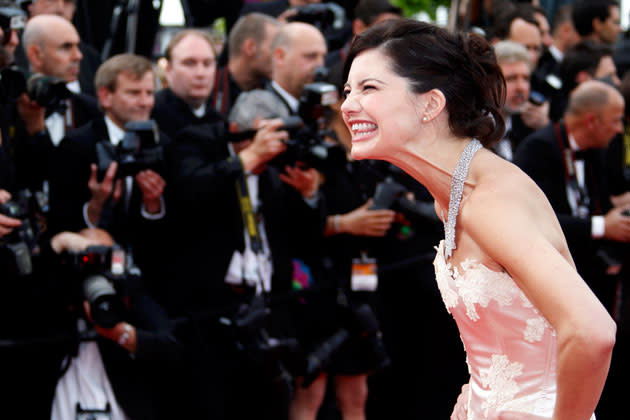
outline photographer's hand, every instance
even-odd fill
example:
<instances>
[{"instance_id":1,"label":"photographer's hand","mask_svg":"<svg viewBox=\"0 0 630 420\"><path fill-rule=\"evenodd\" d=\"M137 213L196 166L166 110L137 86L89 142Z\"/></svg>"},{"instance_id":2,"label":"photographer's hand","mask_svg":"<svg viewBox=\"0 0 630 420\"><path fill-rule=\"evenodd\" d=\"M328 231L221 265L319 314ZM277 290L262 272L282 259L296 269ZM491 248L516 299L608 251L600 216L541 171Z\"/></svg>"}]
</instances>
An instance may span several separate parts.
<instances>
[{"instance_id":1,"label":"photographer's hand","mask_svg":"<svg viewBox=\"0 0 630 420\"><path fill-rule=\"evenodd\" d=\"M121 322L110 328L103 328L94 323L91 316L90 306L88 302L84 301L83 303L86 316L93 326L99 335L117 343L131 353L135 353L137 349L136 328L125 322Z\"/></svg>"},{"instance_id":2,"label":"photographer's hand","mask_svg":"<svg viewBox=\"0 0 630 420\"><path fill-rule=\"evenodd\" d=\"M89 221L94 225L98 223L105 201L111 196L116 203L122 194L122 184L121 180L115 180L115 176L117 168L117 162L112 162L108 168L102 182L99 183L97 179L97 168L96 164L91 164L91 175L88 182L88 187L91 192L91 198L88 204L87 212Z\"/></svg>"},{"instance_id":3,"label":"photographer's hand","mask_svg":"<svg viewBox=\"0 0 630 420\"><path fill-rule=\"evenodd\" d=\"M161 211L162 203L161 199L166 183L164 179L157 173L151 170L145 170L140 172L136 175L135 180L141 191L143 204L147 212L151 214L156 214Z\"/></svg>"},{"instance_id":4,"label":"photographer's hand","mask_svg":"<svg viewBox=\"0 0 630 420\"><path fill-rule=\"evenodd\" d=\"M370 210L369 208L372 204L372 198L365 203L365 204L350 212L342 215L329 216L326 232L327 234L340 233L346 233L359 236L369 236L380 237L385 235L391 226L395 218L396 213L392 210L387 209L379 210ZM334 218L337 217L336 224ZM331 216L334 219L330 220Z\"/></svg>"},{"instance_id":5,"label":"photographer's hand","mask_svg":"<svg viewBox=\"0 0 630 420\"><path fill-rule=\"evenodd\" d=\"M45 108L41 107L38 103L29 98L26 93L23 93L17 101L17 106L18 112L25 124L25 127L29 135L32 135L46 130L45 119Z\"/></svg>"},{"instance_id":6,"label":"photographer's hand","mask_svg":"<svg viewBox=\"0 0 630 420\"><path fill-rule=\"evenodd\" d=\"M249 146L244 149L238 154L246 171L253 171L257 168L266 163L280 153L284 152L286 148L285 141L288 140L288 133L283 130L276 130L283 125L283 121L280 119L262 121L258 130L253 140Z\"/></svg>"},{"instance_id":7,"label":"photographer's hand","mask_svg":"<svg viewBox=\"0 0 630 420\"><path fill-rule=\"evenodd\" d=\"M13 229L21 225L21 221L17 219L13 218L0 214L0 238L7 235L12 232ZM7 202L11 199L10 193L5 190L0 189L0 204L3 204Z\"/></svg>"},{"instance_id":8,"label":"photographer's hand","mask_svg":"<svg viewBox=\"0 0 630 420\"><path fill-rule=\"evenodd\" d=\"M295 167L285 166L285 173L279 174L280 179L294 188L305 198L313 198L317 193L322 180L322 175L314 168L302 169Z\"/></svg>"},{"instance_id":9,"label":"photographer's hand","mask_svg":"<svg viewBox=\"0 0 630 420\"><path fill-rule=\"evenodd\" d=\"M627 208L623 207L618 207L610 210L604 217L604 238L615 241L624 242L630 242L630 216L625 216L621 213Z\"/></svg>"},{"instance_id":10,"label":"photographer's hand","mask_svg":"<svg viewBox=\"0 0 630 420\"><path fill-rule=\"evenodd\" d=\"M528 127L534 130L539 129L549 124L549 110L550 106L549 101L547 101L540 105L537 105L527 102L524 106L521 116L523 123Z\"/></svg>"}]
</instances>

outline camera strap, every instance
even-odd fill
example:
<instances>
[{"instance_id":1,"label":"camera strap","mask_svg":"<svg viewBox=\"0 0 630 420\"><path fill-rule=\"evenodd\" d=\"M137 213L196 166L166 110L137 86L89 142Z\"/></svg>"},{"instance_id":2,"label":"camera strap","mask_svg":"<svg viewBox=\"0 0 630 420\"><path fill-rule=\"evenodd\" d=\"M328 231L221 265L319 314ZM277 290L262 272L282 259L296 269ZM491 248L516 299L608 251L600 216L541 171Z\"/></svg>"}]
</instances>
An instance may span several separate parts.
<instances>
[{"instance_id":1,"label":"camera strap","mask_svg":"<svg viewBox=\"0 0 630 420\"><path fill-rule=\"evenodd\" d=\"M250 239L250 243L253 251L257 254L262 253L263 249L262 240L258 226L257 220L249 193L249 191L244 172L241 172L235 182L244 228L245 228Z\"/></svg>"},{"instance_id":2,"label":"camera strap","mask_svg":"<svg viewBox=\"0 0 630 420\"><path fill-rule=\"evenodd\" d=\"M217 69L215 76L215 89L212 96L212 103L216 111L224 115L226 114L230 95L229 94L229 72L227 66L226 67Z\"/></svg>"}]
</instances>

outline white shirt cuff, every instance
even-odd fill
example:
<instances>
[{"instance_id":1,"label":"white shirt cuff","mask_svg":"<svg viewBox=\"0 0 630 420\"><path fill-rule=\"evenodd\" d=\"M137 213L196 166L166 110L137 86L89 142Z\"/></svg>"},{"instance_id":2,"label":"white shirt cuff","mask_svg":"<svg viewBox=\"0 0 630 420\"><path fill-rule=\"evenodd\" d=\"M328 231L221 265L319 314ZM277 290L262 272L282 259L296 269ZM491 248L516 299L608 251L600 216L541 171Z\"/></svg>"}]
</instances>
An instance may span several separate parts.
<instances>
[{"instance_id":1,"label":"white shirt cuff","mask_svg":"<svg viewBox=\"0 0 630 420\"><path fill-rule=\"evenodd\" d=\"M88 228L96 228L96 226L91 223L88 217L88 202L86 202L83 207L83 213L84 221Z\"/></svg>"},{"instance_id":2,"label":"white shirt cuff","mask_svg":"<svg viewBox=\"0 0 630 420\"><path fill-rule=\"evenodd\" d=\"M592 216L591 221L592 225L591 226L591 234L594 239L598 239L603 237L605 232L605 223L604 216Z\"/></svg>"},{"instance_id":3,"label":"white shirt cuff","mask_svg":"<svg viewBox=\"0 0 630 420\"><path fill-rule=\"evenodd\" d=\"M155 214L148 213L143 203L141 209L141 214L145 219L152 220L158 220L164 217L165 215L165 204L163 198L164 197L160 197L160 212L159 212Z\"/></svg>"},{"instance_id":4,"label":"white shirt cuff","mask_svg":"<svg viewBox=\"0 0 630 420\"><path fill-rule=\"evenodd\" d=\"M318 205L320 195L319 191L311 197L307 198L304 198L303 196L303 200L312 208L316 208Z\"/></svg>"}]
</instances>

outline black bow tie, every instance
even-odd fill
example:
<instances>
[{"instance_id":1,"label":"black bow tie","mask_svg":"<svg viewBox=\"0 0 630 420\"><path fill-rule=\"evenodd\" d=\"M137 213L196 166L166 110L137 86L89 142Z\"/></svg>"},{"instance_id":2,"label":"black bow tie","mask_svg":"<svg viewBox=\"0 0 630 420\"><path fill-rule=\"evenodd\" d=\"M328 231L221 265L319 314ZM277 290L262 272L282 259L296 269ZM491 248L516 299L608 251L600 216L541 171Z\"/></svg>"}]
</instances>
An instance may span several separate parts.
<instances>
[{"instance_id":1,"label":"black bow tie","mask_svg":"<svg viewBox=\"0 0 630 420\"><path fill-rule=\"evenodd\" d=\"M63 116L66 112L68 108L68 104L64 101L55 104L47 107L45 113L45 117L47 118L51 115L55 113L58 113Z\"/></svg>"}]
</instances>

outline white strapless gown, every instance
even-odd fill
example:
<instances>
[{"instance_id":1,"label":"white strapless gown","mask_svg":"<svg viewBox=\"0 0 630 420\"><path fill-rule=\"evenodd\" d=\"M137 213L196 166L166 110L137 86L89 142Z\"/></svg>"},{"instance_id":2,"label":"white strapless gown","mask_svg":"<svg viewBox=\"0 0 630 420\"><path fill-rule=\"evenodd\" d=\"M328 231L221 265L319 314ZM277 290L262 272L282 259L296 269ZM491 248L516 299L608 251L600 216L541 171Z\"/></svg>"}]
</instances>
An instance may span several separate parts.
<instances>
[{"instance_id":1,"label":"white strapless gown","mask_svg":"<svg viewBox=\"0 0 630 420\"><path fill-rule=\"evenodd\" d=\"M444 241L441 241L434 262L437 283L447 309L455 319L467 354L467 362L470 374L468 406L468 420L497 419L502 412L528 413L551 419L555 405L557 376L556 370L557 354L557 342L555 330L532 304L510 276L505 272L496 272L477 262L469 260L464 261L459 269L451 267L445 258Z\"/></svg>"}]
</instances>

